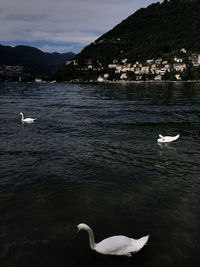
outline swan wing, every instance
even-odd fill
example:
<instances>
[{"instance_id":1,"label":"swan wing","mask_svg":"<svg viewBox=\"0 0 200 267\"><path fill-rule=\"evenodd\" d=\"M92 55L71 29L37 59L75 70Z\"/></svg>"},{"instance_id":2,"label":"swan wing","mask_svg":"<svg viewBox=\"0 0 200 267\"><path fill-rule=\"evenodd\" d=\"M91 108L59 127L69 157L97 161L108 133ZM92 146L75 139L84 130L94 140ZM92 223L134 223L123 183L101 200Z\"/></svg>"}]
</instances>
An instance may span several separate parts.
<instances>
[{"instance_id":1,"label":"swan wing","mask_svg":"<svg viewBox=\"0 0 200 267\"><path fill-rule=\"evenodd\" d=\"M95 250L100 253L110 255L118 255L131 256L131 253L134 253L138 251L146 244L149 237L150 236L146 236L136 240L125 236L115 236L105 239L96 245Z\"/></svg>"},{"instance_id":2,"label":"swan wing","mask_svg":"<svg viewBox=\"0 0 200 267\"><path fill-rule=\"evenodd\" d=\"M161 138L160 137L157 141L161 143L166 143L174 141L178 139L179 137L179 135L175 135L177 136L165 136Z\"/></svg>"},{"instance_id":3,"label":"swan wing","mask_svg":"<svg viewBox=\"0 0 200 267\"><path fill-rule=\"evenodd\" d=\"M125 255L127 254L129 250L128 248L131 247L132 243L132 239L125 236L112 236L114 237L110 237L101 241L100 243L96 244L95 250L100 253L110 255Z\"/></svg>"},{"instance_id":4,"label":"swan wing","mask_svg":"<svg viewBox=\"0 0 200 267\"><path fill-rule=\"evenodd\" d=\"M31 123L35 121L37 119L27 118L23 120L24 122Z\"/></svg>"}]
</instances>

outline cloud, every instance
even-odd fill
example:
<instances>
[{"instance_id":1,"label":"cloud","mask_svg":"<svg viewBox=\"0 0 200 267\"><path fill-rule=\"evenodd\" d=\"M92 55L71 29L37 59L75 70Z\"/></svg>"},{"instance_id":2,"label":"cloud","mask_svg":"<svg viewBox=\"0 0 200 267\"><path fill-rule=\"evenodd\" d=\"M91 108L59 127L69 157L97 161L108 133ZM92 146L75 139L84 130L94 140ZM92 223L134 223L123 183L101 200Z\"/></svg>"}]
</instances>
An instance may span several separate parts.
<instances>
[{"instance_id":1,"label":"cloud","mask_svg":"<svg viewBox=\"0 0 200 267\"><path fill-rule=\"evenodd\" d=\"M12 43L19 42L38 43L42 42L44 44L40 47L49 51L52 49L62 49L66 47L77 50L78 48L82 49L86 45L92 42L104 33L112 28L141 6L145 6L151 3L151 0L136 1L136 0L100 0L36 0L33 1L29 0L1 0L0 25L0 39L2 43Z\"/></svg>"}]
</instances>

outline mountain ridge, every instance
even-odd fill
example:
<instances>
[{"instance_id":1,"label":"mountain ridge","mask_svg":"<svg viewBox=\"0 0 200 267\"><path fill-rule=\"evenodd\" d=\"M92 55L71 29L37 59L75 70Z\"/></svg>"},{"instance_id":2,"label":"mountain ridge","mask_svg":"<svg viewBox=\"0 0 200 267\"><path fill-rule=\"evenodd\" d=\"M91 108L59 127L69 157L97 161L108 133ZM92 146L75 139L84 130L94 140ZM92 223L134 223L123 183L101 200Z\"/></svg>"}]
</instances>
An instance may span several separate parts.
<instances>
[{"instance_id":1,"label":"mountain ridge","mask_svg":"<svg viewBox=\"0 0 200 267\"><path fill-rule=\"evenodd\" d=\"M71 52L61 54L56 52L52 53L44 52L37 48L29 46L22 45L18 45L14 47L9 46L5 46L0 44L0 64L2 73L1 74L1 80L8 79L12 79L10 80L16 79L13 72L11 76L9 73L5 74L4 68L7 66L20 66L23 70L22 76L28 76L32 78L39 76L43 76L47 78L50 77L56 73L60 67L65 65L67 61L73 58L75 54Z\"/></svg>"},{"instance_id":2,"label":"mountain ridge","mask_svg":"<svg viewBox=\"0 0 200 267\"><path fill-rule=\"evenodd\" d=\"M81 51L76 57L79 62L82 63L89 58L107 63L112 62L113 59L118 58L118 59L127 58L131 60L138 60L161 56L164 53L168 53L176 49L186 48L195 52L200 50L200 1L194 0L172 0L170 1L165 1L161 3L157 2L150 5L146 8L141 8L117 25L111 30L102 35L102 36Z\"/></svg>"}]
</instances>

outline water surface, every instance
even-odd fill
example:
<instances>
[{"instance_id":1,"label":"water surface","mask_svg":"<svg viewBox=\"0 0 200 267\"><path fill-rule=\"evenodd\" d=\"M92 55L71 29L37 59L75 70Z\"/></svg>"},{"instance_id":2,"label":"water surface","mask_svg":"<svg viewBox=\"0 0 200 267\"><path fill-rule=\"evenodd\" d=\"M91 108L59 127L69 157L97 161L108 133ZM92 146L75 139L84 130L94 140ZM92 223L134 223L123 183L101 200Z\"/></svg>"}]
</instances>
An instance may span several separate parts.
<instances>
[{"instance_id":1,"label":"water surface","mask_svg":"<svg viewBox=\"0 0 200 267\"><path fill-rule=\"evenodd\" d=\"M101 267L123 266L148 267L199 266L200 236L200 160L200 84L180 83L140 83L136 84L110 84L106 85L84 84L0 84L0 154L1 158L0 179L0 263L2 267L64 267ZM97 242L111 235L122 234L136 238L150 233L149 245L130 259L100 255L90 250L87 232L76 233L76 225L84 221L93 228ZM158 134L175 135L179 133L181 138L172 144L160 147L157 142ZM38 118L35 124L23 125L19 114L22 110L26 116Z\"/></svg>"}]
</instances>

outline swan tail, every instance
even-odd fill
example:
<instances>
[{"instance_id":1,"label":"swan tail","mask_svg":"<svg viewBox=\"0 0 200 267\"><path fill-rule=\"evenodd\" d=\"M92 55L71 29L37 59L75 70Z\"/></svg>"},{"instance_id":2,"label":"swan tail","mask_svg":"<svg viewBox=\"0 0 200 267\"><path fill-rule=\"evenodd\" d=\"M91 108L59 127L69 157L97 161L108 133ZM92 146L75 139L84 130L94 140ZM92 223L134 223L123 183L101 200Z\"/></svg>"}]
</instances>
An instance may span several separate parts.
<instances>
[{"instance_id":1,"label":"swan tail","mask_svg":"<svg viewBox=\"0 0 200 267\"><path fill-rule=\"evenodd\" d=\"M175 136L174 136L173 140L175 141L176 140L179 138L179 134Z\"/></svg>"},{"instance_id":2,"label":"swan tail","mask_svg":"<svg viewBox=\"0 0 200 267\"><path fill-rule=\"evenodd\" d=\"M133 252L138 252L140 250L146 245L149 238L149 235L145 236L137 240L136 239L134 243L135 251Z\"/></svg>"}]
</instances>

